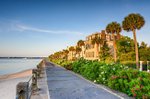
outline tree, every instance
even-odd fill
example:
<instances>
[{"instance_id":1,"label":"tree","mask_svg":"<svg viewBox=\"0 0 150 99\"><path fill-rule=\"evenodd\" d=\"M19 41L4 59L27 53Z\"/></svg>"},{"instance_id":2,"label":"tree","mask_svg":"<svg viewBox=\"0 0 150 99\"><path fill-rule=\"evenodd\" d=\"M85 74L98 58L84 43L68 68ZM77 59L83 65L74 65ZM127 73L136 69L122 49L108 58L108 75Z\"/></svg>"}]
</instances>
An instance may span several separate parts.
<instances>
[{"instance_id":1,"label":"tree","mask_svg":"<svg viewBox=\"0 0 150 99\"><path fill-rule=\"evenodd\" d=\"M79 47L75 47L77 48L75 49L77 54L79 55L80 58L80 52L83 50Z\"/></svg>"},{"instance_id":2,"label":"tree","mask_svg":"<svg viewBox=\"0 0 150 99\"><path fill-rule=\"evenodd\" d=\"M145 42L141 42L141 44L139 48L139 59L143 61L149 61L150 59L150 46L149 48Z\"/></svg>"},{"instance_id":3,"label":"tree","mask_svg":"<svg viewBox=\"0 0 150 99\"><path fill-rule=\"evenodd\" d=\"M71 50L72 60L73 58L73 53L75 50L75 49L72 45L69 49L70 52Z\"/></svg>"},{"instance_id":4,"label":"tree","mask_svg":"<svg viewBox=\"0 0 150 99\"><path fill-rule=\"evenodd\" d=\"M83 40L80 40L77 42L77 46L81 48L82 57L81 55L82 58L83 56L83 54L82 47L86 45L85 44Z\"/></svg>"},{"instance_id":5,"label":"tree","mask_svg":"<svg viewBox=\"0 0 150 99\"><path fill-rule=\"evenodd\" d=\"M101 61L105 61L110 55L110 49L107 44L105 40L103 44L103 45L100 49L100 59Z\"/></svg>"},{"instance_id":6,"label":"tree","mask_svg":"<svg viewBox=\"0 0 150 99\"><path fill-rule=\"evenodd\" d=\"M77 43L78 46L81 47L85 45L84 41L83 40L79 40Z\"/></svg>"},{"instance_id":7,"label":"tree","mask_svg":"<svg viewBox=\"0 0 150 99\"><path fill-rule=\"evenodd\" d=\"M115 22L113 22L109 23L106 27L106 29L107 33L111 33L113 37L113 42L114 56L114 60L116 63L117 59L117 51L116 40L116 36L114 35L119 35L122 29L121 30L121 25L119 23Z\"/></svg>"},{"instance_id":8,"label":"tree","mask_svg":"<svg viewBox=\"0 0 150 99\"><path fill-rule=\"evenodd\" d=\"M126 36L122 37L122 38L118 40L116 44L117 44L117 47L118 53L127 53L133 51L134 51L134 40Z\"/></svg>"},{"instance_id":9,"label":"tree","mask_svg":"<svg viewBox=\"0 0 150 99\"><path fill-rule=\"evenodd\" d=\"M132 31L133 32L134 42L135 47L136 59L136 64L138 70L139 67L139 61L138 48L136 36L136 30L140 30L142 26L143 27L145 23L145 22L144 18L142 18L144 17L139 14L131 13L133 14L130 14L124 18L124 20L122 22L122 27L125 31L129 32Z\"/></svg>"},{"instance_id":10,"label":"tree","mask_svg":"<svg viewBox=\"0 0 150 99\"><path fill-rule=\"evenodd\" d=\"M147 48L147 44L146 43L142 41L140 47L140 49L145 48Z\"/></svg>"},{"instance_id":11,"label":"tree","mask_svg":"<svg viewBox=\"0 0 150 99\"><path fill-rule=\"evenodd\" d=\"M75 51L75 49L72 45L69 49L69 51Z\"/></svg>"},{"instance_id":12,"label":"tree","mask_svg":"<svg viewBox=\"0 0 150 99\"><path fill-rule=\"evenodd\" d=\"M135 61L135 56L134 58L135 53L134 48L134 40L126 36L123 37L118 40L117 39L116 45L117 43L117 52L118 50L117 54L118 52L119 61Z\"/></svg>"},{"instance_id":13,"label":"tree","mask_svg":"<svg viewBox=\"0 0 150 99\"><path fill-rule=\"evenodd\" d=\"M95 35L95 36L91 41L91 42L94 46L95 43L96 49L96 54L97 56L95 57L100 57L98 56L99 54L99 45L103 43L101 38L99 37L97 36L99 35Z\"/></svg>"},{"instance_id":14,"label":"tree","mask_svg":"<svg viewBox=\"0 0 150 99\"><path fill-rule=\"evenodd\" d=\"M69 51L67 50L63 50L64 56L65 54L65 59L67 60L68 59L68 55Z\"/></svg>"}]
</instances>

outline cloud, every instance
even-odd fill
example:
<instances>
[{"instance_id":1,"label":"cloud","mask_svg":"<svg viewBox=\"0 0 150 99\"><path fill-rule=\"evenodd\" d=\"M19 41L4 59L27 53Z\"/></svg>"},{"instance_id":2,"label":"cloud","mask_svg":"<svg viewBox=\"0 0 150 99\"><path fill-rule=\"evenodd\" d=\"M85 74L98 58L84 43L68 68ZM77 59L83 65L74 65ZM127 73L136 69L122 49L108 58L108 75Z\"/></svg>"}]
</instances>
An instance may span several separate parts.
<instances>
[{"instance_id":1,"label":"cloud","mask_svg":"<svg viewBox=\"0 0 150 99\"><path fill-rule=\"evenodd\" d=\"M11 20L3 19L1 20L0 21L0 33L5 33L14 31L18 31L17 23L18 25L19 23L19 21Z\"/></svg>"},{"instance_id":2,"label":"cloud","mask_svg":"<svg viewBox=\"0 0 150 99\"><path fill-rule=\"evenodd\" d=\"M25 25L18 21L7 20L3 21L0 21L0 33L13 32L11 31L23 32L27 32L25 31L30 32L30 31L36 33L38 32L41 33L57 34L63 34L61 35L65 34L70 35L68 34L75 35L83 35L83 33L75 31L65 30L54 30L46 29L38 28L27 25Z\"/></svg>"},{"instance_id":3,"label":"cloud","mask_svg":"<svg viewBox=\"0 0 150 99\"><path fill-rule=\"evenodd\" d=\"M17 26L17 30L20 31L27 31L38 32L43 33L56 34L70 34L73 35L71 34L77 35L81 35L84 33L72 31L66 30L54 30L44 29L32 27L24 25L18 24L19 25L15 25Z\"/></svg>"}]
</instances>

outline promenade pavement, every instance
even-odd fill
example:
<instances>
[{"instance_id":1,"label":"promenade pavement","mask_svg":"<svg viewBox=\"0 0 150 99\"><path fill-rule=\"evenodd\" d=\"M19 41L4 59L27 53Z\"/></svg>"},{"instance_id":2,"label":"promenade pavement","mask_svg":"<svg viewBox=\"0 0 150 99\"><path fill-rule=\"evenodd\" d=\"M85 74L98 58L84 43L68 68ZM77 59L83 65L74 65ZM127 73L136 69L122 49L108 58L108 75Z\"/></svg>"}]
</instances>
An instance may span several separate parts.
<instances>
[{"instance_id":1,"label":"promenade pavement","mask_svg":"<svg viewBox=\"0 0 150 99\"><path fill-rule=\"evenodd\" d=\"M124 98L110 91L106 90L103 88L99 87L84 79L85 78L80 77L76 74L65 69L59 66L52 64L54 63L47 62L46 64L46 68L47 82L48 86L49 94L50 99L119 99Z\"/></svg>"}]
</instances>

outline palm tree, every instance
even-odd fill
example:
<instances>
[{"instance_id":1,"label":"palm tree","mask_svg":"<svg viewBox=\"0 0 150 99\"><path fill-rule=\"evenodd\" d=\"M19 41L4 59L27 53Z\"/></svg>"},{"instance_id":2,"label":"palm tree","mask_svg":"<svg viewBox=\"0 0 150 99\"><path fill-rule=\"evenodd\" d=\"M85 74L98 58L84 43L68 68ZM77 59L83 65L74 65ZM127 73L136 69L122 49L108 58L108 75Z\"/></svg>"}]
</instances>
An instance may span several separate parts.
<instances>
[{"instance_id":1,"label":"palm tree","mask_svg":"<svg viewBox=\"0 0 150 99\"><path fill-rule=\"evenodd\" d=\"M71 50L72 60L73 58L73 53L75 50L75 49L72 45L69 49L70 52Z\"/></svg>"},{"instance_id":2,"label":"palm tree","mask_svg":"<svg viewBox=\"0 0 150 99\"><path fill-rule=\"evenodd\" d=\"M86 45L85 44L83 40L79 40L77 43L77 47L78 45L80 47L82 52L82 56L80 57L83 57L83 54L82 47Z\"/></svg>"},{"instance_id":3,"label":"palm tree","mask_svg":"<svg viewBox=\"0 0 150 99\"><path fill-rule=\"evenodd\" d=\"M78 46L80 47L85 45L84 41L83 40L79 40L77 43Z\"/></svg>"},{"instance_id":4,"label":"palm tree","mask_svg":"<svg viewBox=\"0 0 150 99\"><path fill-rule=\"evenodd\" d=\"M101 38L97 36L99 35L96 34L95 36L91 41L91 42L94 46L95 43L96 53L96 57L100 57L98 56L99 54L99 45L103 43Z\"/></svg>"},{"instance_id":5,"label":"palm tree","mask_svg":"<svg viewBox=\"0 0 150 99\"><path fill-rule=\"evenodd\" d=\"M63 59L64 55L63 51L59 51L60 60L61 59Z\"/></svg>"},{"instance_id":6,"label":"palm tree","mask_svg":"<svg viewBox=\"0 0 150 99\"><path fill-rule=\"evenodd\" d=\"M145 23L145 22L144 18L142 18L144 17L139 14L131 13L133 14L128 14L130 15L126 16L122 22L122 27L125 31L129 32L132 31L133 32L134 42L135 47L136 59L136 64L138 70L139 67L139 60L138 49L136 35L136 30L140 30L142 26L143 27Z\"/></svg>"},{"instance_id":7,"label":"palm tree","mask_svg":"<svg viewBox=\"0 0 150 99\"><path fill-rule=\"evenodd\" d=\"M101 39L104 41L106 41L106 35L104 30L102 30L101 35Z\"/></svg>"},{"instance_id":8,"label":"palm tree","mask_svg":"<svg viewBox=\"0 0 150 99\"><path fill-rule=\"evenodd\" d=\"M117 35L121 32L122 28L121 30L121 25L119 23L115 22L113 22L109 23L106 27L106 29L107 33L111 33L113 37L113 41L114 55L114 60L116 63L117 59L117 51L116 40L116 36L114 35L118 34Z\"/></svg>"},{"instance_id":9,"label":"palm tree","mask_svg":"<svg viewBox=\"0 0 150 99\"><path fill-rule=\"evenodd\" d=\"M68 55L69 51L67 50L63 50L64 56L65 54L65 59L67 60L68 59Z\"/></svg>"},{"instance_id":10,"label":"palm tree","mask_svg":"<svg viewBox=\"0 0 150 99\"><path fill-rule=\"evenodd\" d=\"M141 48L147 48L147 44L143 41L142 40L140 47Z\"/></svg>"},{"instance_id":11,"label":"palm tree","mask_svg":"<svg viewBox=\"0 0 150 99\"><path fill-rule=\"evenodd\" d=\"M79 55L80 58L80 52L83 50L79 47L75 47L77 48L75 49L77 54Z\"/></svg>"},{"instance_id":12,"label":"palm tree","mask_svg":"<svg viewBox=\"0 0 150 99\"><path fill-rule=\"evenodd\" d=\"M100 49L100 57L101 61L105 61L109 56L110 58L110 47L109 49L108 45L106 41L103 41L103 44L101 48Z\"/></svg>"}]
</instances>

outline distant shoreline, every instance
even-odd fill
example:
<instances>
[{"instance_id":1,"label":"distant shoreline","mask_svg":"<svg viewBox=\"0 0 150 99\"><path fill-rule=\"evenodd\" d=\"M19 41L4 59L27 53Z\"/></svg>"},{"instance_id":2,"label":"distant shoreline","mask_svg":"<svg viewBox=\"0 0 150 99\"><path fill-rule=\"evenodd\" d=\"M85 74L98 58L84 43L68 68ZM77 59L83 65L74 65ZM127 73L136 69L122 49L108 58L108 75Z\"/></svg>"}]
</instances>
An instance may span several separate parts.
<instances>
[{"instance_id":1,"label":"distant shoreline","mask_svg":"<svg viewBox=\"0 0 150 99\"><path fill-rule=\"evenodd\" d=\"M0 57L0 59L42 59L46 57L44 57Z\"/></svg>"}]
</instances>

